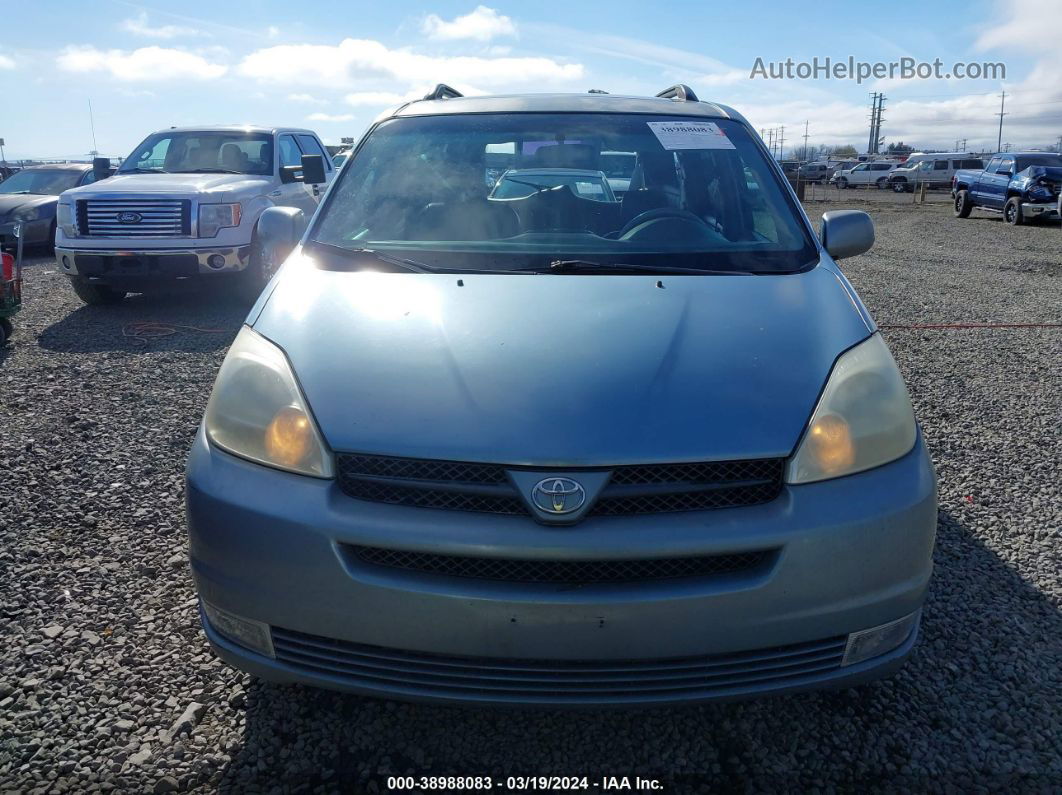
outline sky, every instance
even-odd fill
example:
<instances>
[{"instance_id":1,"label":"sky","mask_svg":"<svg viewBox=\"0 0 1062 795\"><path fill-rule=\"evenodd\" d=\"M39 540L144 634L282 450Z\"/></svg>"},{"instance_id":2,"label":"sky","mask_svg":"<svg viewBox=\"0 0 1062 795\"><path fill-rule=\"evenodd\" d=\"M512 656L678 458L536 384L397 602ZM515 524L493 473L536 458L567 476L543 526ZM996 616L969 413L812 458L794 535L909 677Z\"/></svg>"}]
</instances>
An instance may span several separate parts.
<instances>
[{"instance_id":1,"label":"sky","mask_svg":"<svg viewBox=\"0 0 1062 795\"><path fill-rule=\"evenodd\" d=\"M1062 50L1057 43L1062 24L1062 2L1037 0L893 1L882 12L835 0L810 3L671 0L665 4L589 0L485 1L294 2L274 0L135 2L120 0L0 0L6 35L0 42L0 134L7 159L86 157L93 148L108 156L124 156L151 131L175 125L254 123L311 127L329 144L360 135L379 113L445 82L468 94L604 90L614 93L651 95L679 81L690 85L699 96L735 107L758 129L785 127L785 150L802 145L806 122L809 146L851 144L866 151L871 91L886 94L882 135L886 144L902 141L919 149L953 149L963 138L970 152L996 149L1001 91L1007 92L1002 140L1014 149L1050 147L1062 137ZM773 80L750 76L757 62L848 60L869 62L942 60L945 73L957 62L1004 63L1006 79L807 79Z\"/></svg>"}]
</instances>

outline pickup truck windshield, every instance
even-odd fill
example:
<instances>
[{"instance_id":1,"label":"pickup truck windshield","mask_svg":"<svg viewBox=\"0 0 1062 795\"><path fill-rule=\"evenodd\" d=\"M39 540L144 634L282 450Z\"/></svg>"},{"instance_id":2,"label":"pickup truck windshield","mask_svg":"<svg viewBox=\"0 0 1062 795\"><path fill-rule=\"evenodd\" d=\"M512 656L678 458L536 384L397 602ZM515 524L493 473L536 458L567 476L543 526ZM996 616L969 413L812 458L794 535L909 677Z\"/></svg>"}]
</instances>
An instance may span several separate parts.
<instances>
[{"instance_id":1,"label":"pickup truck windshield","mask_svg":"<svg viewBox=\"0 0 1062 795\"><path fill-rule=\"evenodd\" d=\"M232 173L270 176L273 172L273 140L270 134L221 131L175 131L154 134L141 143L123 163L116 173L122 174L146 172L181 173Z\"/></svg>"},{"instance_id":2,"label":"pickup truck windshield","mask_svg":"<svg viewBox=\"0 0 1062 795\"><path fill-rule=\"evenodd\" d=\"M774 273L801 270L817 259L817 248L801 220L798 208L745 126L731 120L628 114L564 114L500 113L397 118L379 124L357 150L319 213L309 239L326 245L318 251L371 249L399 253L428 265L455 268L523 269L571 258L599 262Z\"/></svg>"},{"instance_id":3,"label":"pickup truck windshield","mask_svg":"<svg viewBox=\"0 0 1062 795\"><path fill-rule=\"evenodd\" d=\"M27 169L17 173L0 183L0 194L25 194L58 195L64 191L77 186L78 182L84 176L84 172L70 169Z\"/></svg>"}]
</instances>

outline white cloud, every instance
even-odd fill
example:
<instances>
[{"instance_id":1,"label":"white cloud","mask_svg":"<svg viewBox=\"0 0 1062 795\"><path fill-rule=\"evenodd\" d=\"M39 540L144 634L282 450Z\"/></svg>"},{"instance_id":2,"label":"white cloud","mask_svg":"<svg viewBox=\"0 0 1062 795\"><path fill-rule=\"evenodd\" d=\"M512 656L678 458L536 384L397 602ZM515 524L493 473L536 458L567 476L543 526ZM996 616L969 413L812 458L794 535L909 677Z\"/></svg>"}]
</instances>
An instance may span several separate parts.
<instances>
[{"instance_id":1,"label":"white cloud","mask_svg":"<svg viewBox=\"0 0 1062 795\"><path fill-rule=\"evenodd\" d=\"M275 39L279 37L280 33L280 29L276 26L270 25L267 29L267 36L271 39Z\"/></svg>"},{"instance_id":2,"label":"white cloud","mask_svg":"<svg viewBox=\"0 0 1062 795\"><path fill-rule=\"evenodd\" d=\"M431 38L445 40L475 39L481 41L488 41L497 36L516 35L516 27L511 18L500 14L494 9L481 5L468 14L457 17L451 21L447 21L435 14L427 15L422 24L422 32Z\"/></svg>"},{"instance_id":3,"label":"white cloud","mask_svg":"<svg viewBox=\"0 0 1062 795\"><path fill-rule=\"evenodd\" d=\"M121 25L122 29L135 35L152 38L169 39L184 36L201 36L207 34L195 28L173 25L166 25L155 27L150 26L147 13L142 11L137 17L124 20Z\"/></svg>"},{"instance_id":4,"label":"white cloud","mask_svg":"<svg viewBox=\"0 0 1062 795\"><path fill-rule=\"evenodd\" d=\"M319 112L311 113L307 118L310 121L333 122L345 122L350 121L354 118L354 114L337 114L333 115Z\"/></svg>"},{"instance_id":5,"label":"white cloud","mask_svg":"<svg viewBox=\"0 0 1062 795\"><path fill-rule=\"evenodd\" d=\"M15 61L9 57L4 55L0 54L0 69L15 69Z\"/></svg>"},{"instance_id":6,"label":"white cloud","mask_svg":"<svg viewBox=\"0 0 1062 795\"><path fill-rule=\"evenodd\" d=\"M200 56L183 50L150 46L130 51L116 50L100 50L91 46L69 46L57 57L57 65L64 70L74 72L103 71L118 80L130 82L166 79L186 79L207 80L219 78L226 73L228 66L211 62Z\"/></svg>"},{"instance_id":7,"label":"white cloud","mask_svg":"<svg viewBox=\"0 0 1062 795\"><path fill-rule=\"evenodd\" d=\"M979 50L996 49L1015 49L1022 52L1039 51L1053 54L1059 52L1055 34L1062 25L1062 4L1034 2L1030 0L1007 0L1007 2L996 2L996 18L984 28L974 46Z\"/></svg>"},{"instance_id":8,"label":"white cloud","mask_svg":"<svg viewBox=\"0 0 1062 795\"><path fill-rule=\"evenodd\" d=\"M357 80L389 78L411 85L427 82L472 83L490 86L520 83L539 85L545 82L567 82L583 78L584 67L577 63L563 64L546 57L513 57L491 58L471 56L427 56L404 49L390 49L376 40L345 39L337 45L279 45L258 50L246 56L238 67L238 74L263 80L284 83L350 86Z\"/></svg>"},{"instance_id":9,"label":"white cloud","mask_svg":"<svg viewBox=\"0 0 1062 795\"><path fill-rule=\"evenodd\" d=\"M310 104L327 104L325 100L319 99L307 93L292 93L287 96L288 101Z\"/></svg>"},{"instance_id":10,"label":"white cloud","mask_svg":"<svg viewBox=\"0 0 1062 795\"><path fill-rule=\"evenodd\" d=\"M401 104L423 96L427 91L415 91L403 94L393 92L371 91L348 93L344 99L349 104L355 106L378 106L383 107Z\"/></svg>"}]
</instances>

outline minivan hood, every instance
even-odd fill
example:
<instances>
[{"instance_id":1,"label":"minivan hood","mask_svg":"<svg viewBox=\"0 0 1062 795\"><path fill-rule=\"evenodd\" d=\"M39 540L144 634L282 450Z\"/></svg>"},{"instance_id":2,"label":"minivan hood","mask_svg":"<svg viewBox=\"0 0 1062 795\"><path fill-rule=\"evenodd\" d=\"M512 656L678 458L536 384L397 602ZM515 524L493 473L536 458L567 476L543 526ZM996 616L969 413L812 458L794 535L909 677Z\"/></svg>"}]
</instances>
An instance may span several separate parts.
<instances>
[{"instance_id":1,"label":"minivan hood","mask_svg":"<svg viewBox=\"0 0 1062 795\"><path fill-rule=\"evenodd\" d=\"M298 253L287 262L276 287L252 325L285 350L326 440L334 450L427 458L544 466L581 466L786 456L794 449L837 355L872 332L832 268L822 265L801 274L770 276L661 276L645 275L452 275L323 271Z\"/></svg>"},{"instance_id":2,"label":"minivan hood","mask_svg":"<svg viewBox=\"0 0 1062 795\"><path fill-rule=\"evenodd\" d=\"M269 183L269 177L253 175L207 173L175 174L117 174L93 184L66 191L63 195L75 198L86 198L91 194L103 194L119 192L181 194L185 195L209 192L248 191L261 192Z\"/></svg>"}]
</instances>

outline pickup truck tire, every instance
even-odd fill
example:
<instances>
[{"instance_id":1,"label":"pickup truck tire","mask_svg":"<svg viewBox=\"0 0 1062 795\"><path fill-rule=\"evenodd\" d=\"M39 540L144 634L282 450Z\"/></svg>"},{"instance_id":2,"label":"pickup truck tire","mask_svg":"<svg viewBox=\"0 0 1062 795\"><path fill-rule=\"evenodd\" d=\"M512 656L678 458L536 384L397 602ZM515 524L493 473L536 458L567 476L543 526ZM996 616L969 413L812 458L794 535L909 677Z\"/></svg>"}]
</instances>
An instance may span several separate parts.
<instances>
[{"instance_id":1,"label":"pickup truck tire","mask_svg":"<svg viewBox=\"0 0 1062 795\"><path fill-rule=\"evenodd\" d=\"M846 178L842 177L838 178L836 184L839 189L846 189L848 186L848 182Z\"/></svg>"},{"instance_id":2,"label":"pickup truck tire","mask_svg":"<svg viewBox=\"0 0 1062 795\"><path fill-rule=\"evenodd\" d=\"M80 278L72 278L71 283L74 291L83 302L88 305L110 305L122 301L126 295L126 291L117 290L101 285L92 284Z\"/></svg>"},{"instance_id":3,"label":"pickup truck tire","mask_svg":"<svg viewBox=\"0 0 1062 795\"><path fill-rule=\"evenodd\" d=\"M954 201L954 213L957 218L968 218L973 208L969 195L968 190L962 189L955 194Z\"/></svg>"},{"instance_id":4,"label":"pickup truck tire","mask_svg":"<svg viewBox=\"0 0 1062 795\"><path fill-rule=\"evenodd\" d=\"M1003 212L1004 220L1009 224L1017 226L1026 223L1023 215L1020 197L1014 196L1007 200Z\"/></svg>"},{"instance_id":5,"label":"pickup truck tire","mask_svg":"<svg viewBox=\"0 0 1062 795\"><path fill-rule=\"evenodd\" d=\"M891 183L894 192L899 193L906 193L909 189L908 182L904 179L899 179Z\"/></svg>"},{"instance_id":6,"label":"pickup truck tire","mask_svg":"<svg viewBox=\"0 0 1062 795\"><path fill-rule=\"evenodd\" d=\"M239 292L245 297L251 300L255 300L270 281L276 269L269 261L264 247L258 237L256 228L253 237L247 266L239 275Z\"/></svg>"}]
</instances>

